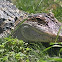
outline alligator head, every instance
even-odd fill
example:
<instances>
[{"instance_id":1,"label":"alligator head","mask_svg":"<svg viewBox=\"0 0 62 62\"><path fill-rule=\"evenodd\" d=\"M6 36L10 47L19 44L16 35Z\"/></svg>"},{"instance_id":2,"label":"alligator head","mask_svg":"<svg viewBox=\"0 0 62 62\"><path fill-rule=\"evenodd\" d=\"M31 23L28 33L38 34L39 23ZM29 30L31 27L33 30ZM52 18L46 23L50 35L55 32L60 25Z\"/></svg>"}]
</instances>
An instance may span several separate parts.
<instances>
[{"instance_id":1,"label":"alligator head","mask_svg":"<svg viewBox=\"0 0 62 62\"><path fill-rule=\"evenodd\" d=\"M40 14L35 14L30 18L28 19L28 23L32 26L35 26L37 29L42 30L42 31L52 35L57 35L58 32L60 27L61 27L62 23L61 23L54 17L53 13L51 14L52 13L46 14L47 13L42 13ZM60 31L59 35L62 36L62 32ZM30 23L31 23L32 24L30 24ZM62 29L61 28L61 30L62 30Z\"/></svg>"},{"instance_id":2,"label":"alligator head","mask_svg":"<svg viewBox=\"0 0 62 62\"><path fill-rule=\"evenodd\" d=\"M54 15L50 13L49 14L43 13L39 13L41 14L37 14L29 15L27 20L23 23L15 33L14 36L17 36L17 38L21 39L23 35L23 38L24 36L23 40L26 39L24 40L34 41L47 42L54 42L59 31L60 26L61 27L62 23L57 20L54 16ZM62 30L61 32L62 29L61 29L59 35L59 37L57 41L60 41L58 42L62 41ZM20 31L20 32L19 33L19 31ZM21 34L22 34L22 35L21 36Z\"/></svg>"}]
</instances>

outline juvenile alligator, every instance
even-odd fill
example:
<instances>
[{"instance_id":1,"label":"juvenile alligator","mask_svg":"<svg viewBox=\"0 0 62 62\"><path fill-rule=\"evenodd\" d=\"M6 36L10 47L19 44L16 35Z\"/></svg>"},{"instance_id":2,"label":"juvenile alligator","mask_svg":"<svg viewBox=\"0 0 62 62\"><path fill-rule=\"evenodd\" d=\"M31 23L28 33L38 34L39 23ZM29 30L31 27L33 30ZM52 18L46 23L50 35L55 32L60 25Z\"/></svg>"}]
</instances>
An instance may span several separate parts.
<instances>
[{"instance_id":1,"label":"juvenile alligator","mask_svg":"<svg viewBox=\"0 0 62 62\"><path fill-rule=\"evenodd\" d=\"M18 10L13 4L8 1L2 0L0 0L0 38L4 37L11 33L12 28L14 31L15 29L13 28L17 28L15 27L17 26L21 23L23 23L21 22L25 19L27 19L23 24L19 26L19 28L15 31L14 32L12 35L12 37L17 37L15 38L21 39L25 41L28 41L35 42L33 41L37 42L35 41L44 42L54 42L57 36L57 33L59 37L58 38L57 42L62 42L62 27L59 34L58 33L60 28L62 24L62 23L57 20L52 13L46 14L48 13L41 13L28 15L26 12Z\"/></svg>"}]
</instances>

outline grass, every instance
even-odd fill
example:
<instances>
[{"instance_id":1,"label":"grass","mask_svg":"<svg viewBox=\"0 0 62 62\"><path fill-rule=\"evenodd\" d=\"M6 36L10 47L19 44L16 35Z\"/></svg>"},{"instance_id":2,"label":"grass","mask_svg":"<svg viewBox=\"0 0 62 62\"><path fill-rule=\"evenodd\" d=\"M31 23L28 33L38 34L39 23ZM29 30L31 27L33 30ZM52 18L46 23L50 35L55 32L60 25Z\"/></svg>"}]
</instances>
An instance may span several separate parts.
<instances>
[{"instance_id":1,"label":"grass","mask_svg":"<svg viewBox=\"0 0 62 62\"><path fill-rule=\"evenodd\" d=\"M19 8L21 10L25 11L29 13L44 13L42 12L46 13L50 12L50 10L54 13L55 17L60 21L62 21L62 9L61 4L62 6L61 2L62 2L61 0L54 0L56 1L52 0L53 1L49 0L16 0L12 2L18 7L16 8ZM60 4L59 5L59 3L60 3Z\"/></svg>"},{"instance_id":2,"label":"grass","mask_svg":"<svg viewBox=\"0 0 62 62\"><path fill-rule=\"evenodd\" d=\"M56 43L58 39L60 31L61 31L62 26L61 25L57 34L57 36L55 42Z\"/></svg>"},{"instance_id":3,"label":"grass","mask_svg":"<svg viewBox=\"0 0 62 62\"><path fill-rule=\"evenodd\" d=\"M13 38L10 37L9 38L0 39L0 42L2 42L0 43L0 62L52 62L52 61L55 62L55 61L61 62L62 60L61 60L62 58L61 57L62 55L59 55L62 52L62 48L60 48L60 50L55 51L55 52L58 52L59 51L59 53L57 53L58 55L55 56L54 52L53 52L53 49L55 50L54 48L50 47L47 48L44 45L42 45L42 43L39 43L37 42L37 43L27 43L22 41L22 40L19 40L15 38L14 40ZM51 57L51 54L54 55ZM50 54L49 54L50 51ZM59 56L58 55L59 55ZM54 57L54 58L53 58Z\"/></svg>"},{"instance_id":4,"label":"grass","mask_svg":"<svg viewBox=\"0 0 62 62\"><path fill-rule=\"evenodd\" d=\"M44 60L43 59L47 59L46 58L42 56L46 55L42 53L42 50L45 48L42 46L43 45L39 43L35 44L34 43L30 44L26 43L21 40L10 38L5 38L2 40L1 38L1 41L0 42L1 42L3 43L0 43L0 62L24 62L22 61L29 62L39 62L42 57L42 59L43 62ZM42 48L40 48L41 45ZM35 48L33 47L36 46ZM3 42L3 41L4 41L5 42Z\"/></svg>"}]
</instances>

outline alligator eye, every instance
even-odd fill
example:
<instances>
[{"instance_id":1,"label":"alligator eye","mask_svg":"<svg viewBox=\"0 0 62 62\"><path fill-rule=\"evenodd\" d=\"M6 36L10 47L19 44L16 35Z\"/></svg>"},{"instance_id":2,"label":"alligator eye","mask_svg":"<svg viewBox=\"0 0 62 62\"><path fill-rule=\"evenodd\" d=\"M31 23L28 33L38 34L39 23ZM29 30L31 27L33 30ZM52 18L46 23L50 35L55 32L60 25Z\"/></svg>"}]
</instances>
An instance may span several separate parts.
<instances>
[{"instance_id":1,"label":"alligator eye","mask_svg":"<svg viewBox=\"0 0 62 62\"><path fill-rule=\"evenodd\" d=\"M38 22L39 21L43 21L39 18L36 18Z\"/></svg>"},{"instance_id":2,"label":"alligator eye","mask_svg":"<svg viewBox=\"0 0 62 62\"><path fill-rule=\"evenodd\" d=\"M38 23L43 24L45 25L45 21L39 18L36 18Z\"/></svg>"}]
</instances>

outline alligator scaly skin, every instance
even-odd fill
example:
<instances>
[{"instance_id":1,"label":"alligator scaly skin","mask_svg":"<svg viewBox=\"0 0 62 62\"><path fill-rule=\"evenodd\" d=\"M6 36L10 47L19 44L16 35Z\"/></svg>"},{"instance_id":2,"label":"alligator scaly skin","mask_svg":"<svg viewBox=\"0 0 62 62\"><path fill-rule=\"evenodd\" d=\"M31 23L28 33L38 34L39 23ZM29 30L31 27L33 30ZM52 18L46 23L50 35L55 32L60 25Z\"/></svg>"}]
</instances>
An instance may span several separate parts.
<instances>
[{"instance_id":1,"label":"alligator scaly skin","mask_svg":"<svg viewBox=\"0 0 62 62\"><path fill-rule=\"evenodd\" d=\"M26 16L26 12L18 10L15 5L14 6L11 2L4 0L0 0L0 38L5 37L12 32L10 31L13 30L17 24L25 18L24 16ZM22 17L21 19L20 17L21 17ZM20 19L19 21L19 17Z\"/></svg>"}]
</instances>

